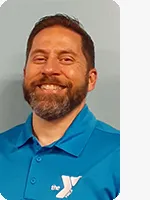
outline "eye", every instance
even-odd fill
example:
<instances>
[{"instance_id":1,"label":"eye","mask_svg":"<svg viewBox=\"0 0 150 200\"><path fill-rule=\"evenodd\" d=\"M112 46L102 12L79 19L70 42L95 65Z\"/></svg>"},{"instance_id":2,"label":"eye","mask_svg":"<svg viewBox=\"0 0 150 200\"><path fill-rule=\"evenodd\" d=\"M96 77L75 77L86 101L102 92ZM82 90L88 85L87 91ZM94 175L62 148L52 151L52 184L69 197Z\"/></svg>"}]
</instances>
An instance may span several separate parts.
<instances>
[{"instance_id":1,"label":"eye","mask_svg":"<svg viewBox=\"0 0 150 200\"><path fill-rule=\"evenodd\" d=\"M61 59L60 57L60 62L63 64L72 64L74 61L75 60L71 57L62 57Z\"/></svg>"},{"instance_id":2,"label":"eye","mask_svg":"<svg viewBox=\"0 0 150 200\"><path fill-rule=\"evenodd\" d=\"M72 59L70 58L64 58L64 61L68 62L66 61L72 61Z\"/></svg>"},{"instance_id":3,"label":"eye","mask_svg":"<svg viewBox=\"0 0 150 200\"><path fill-rule=\"evenodd\" d=\"M47 59L43 56L36 56L33 58L33 62L37 64L45 63Z\"/></svg>"}]
</instances>

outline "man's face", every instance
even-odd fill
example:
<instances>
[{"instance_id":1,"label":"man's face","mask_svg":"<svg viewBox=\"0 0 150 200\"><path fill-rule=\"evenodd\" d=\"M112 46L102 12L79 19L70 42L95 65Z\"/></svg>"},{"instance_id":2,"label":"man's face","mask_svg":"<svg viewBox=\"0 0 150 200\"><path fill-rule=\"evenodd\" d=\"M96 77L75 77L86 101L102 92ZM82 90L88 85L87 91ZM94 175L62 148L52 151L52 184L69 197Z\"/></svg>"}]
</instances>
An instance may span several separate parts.
<instances>
[{"instance_id":1,"label":"man's face","mask_svg":"<svg viewBox=\"0 0 150 200\"><path fill-rule=\"evenodd\" d=\"M44 29L35 36L24 73L23 90L25 99L30 105L34 112L40 117L48 121L52 120L57 119L64 116L70 112L84 100L87 94L87 92L93 89L95 84L89 85L89 81L90 77L89 73L93 73L87 71L87 62L82 50L81 37L76 33L68 29L64 28L60 26L56 26Z\"/></svg>"}]
</instances>

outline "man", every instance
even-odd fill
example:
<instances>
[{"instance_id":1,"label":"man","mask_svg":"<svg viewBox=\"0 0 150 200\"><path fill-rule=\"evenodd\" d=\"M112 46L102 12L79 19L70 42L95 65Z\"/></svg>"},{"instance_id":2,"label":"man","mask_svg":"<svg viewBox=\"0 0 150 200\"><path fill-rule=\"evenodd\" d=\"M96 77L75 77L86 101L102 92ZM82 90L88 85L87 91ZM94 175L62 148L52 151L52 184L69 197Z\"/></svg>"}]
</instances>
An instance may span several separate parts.
<instances>
[{"instance_id":1,"label":"man","mask_svg":"<svg viewBox=\"0 0 150 200\"><path fill-rule=\"evenodd\" d=\"M119 131L104 123L97 120L87 107L86 102L86 97L87 93L93 90L95 86L97 78L97 72L95 68L94 44L91 38L82 27L78 20L72 18L66 15L56 14L58 15L44 17L36 24L31 33L27 42L26 61L24 71L23 90L25 99L29 104L33 111L29 116L26 122L0 134L0 192L3 197L8 200L55 200L59 199L82 200L113 200L119 193Z\"/></svg>"}]
</instances>

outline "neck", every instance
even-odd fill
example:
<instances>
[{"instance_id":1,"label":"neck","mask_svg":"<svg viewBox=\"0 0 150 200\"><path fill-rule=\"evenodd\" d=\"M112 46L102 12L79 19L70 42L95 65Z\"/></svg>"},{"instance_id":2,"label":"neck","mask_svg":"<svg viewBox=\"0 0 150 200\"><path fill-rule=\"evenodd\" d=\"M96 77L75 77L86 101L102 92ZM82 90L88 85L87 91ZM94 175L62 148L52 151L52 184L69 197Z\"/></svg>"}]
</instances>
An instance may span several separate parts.
<instances>
[{"instance_id":1,"label":"neck","mask_svg":"<svg viewBox=\"0 0 150 200\"><path fill-rule=\"evenodd\" d=\"M43 119L38 116L33 112L33 119L32 123L34 135L36 136L38 140L41 145L42 146L46 146L58 140L63 136L65 132L71 124L80 111L81 111L85 104L85 101L83 101L80 105L75 108L75 109L65 116L59 119L51 121L47 121Z\"/></svg>"}]
</instances>

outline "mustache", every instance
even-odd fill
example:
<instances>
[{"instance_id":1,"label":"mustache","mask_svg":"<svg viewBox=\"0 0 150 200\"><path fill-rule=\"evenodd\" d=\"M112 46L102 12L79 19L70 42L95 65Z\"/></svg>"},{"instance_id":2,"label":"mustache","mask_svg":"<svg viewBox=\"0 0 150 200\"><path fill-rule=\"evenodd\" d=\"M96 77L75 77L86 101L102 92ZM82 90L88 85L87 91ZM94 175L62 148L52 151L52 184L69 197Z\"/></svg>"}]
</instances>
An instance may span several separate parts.
<instances>
[{"instance_id":1,"label":"mustache","mask_svg":"<svg viewBox=\"0 0 150 200\"><path fill-rule=\"evenodd\" d=\"M33 81L31 84L31 87L35 87L40 86L44 84L51 84L60 86L66 88L67 87L68 88L72 88L72 83L70 82L63 82L59 80L61 79L58 79L58 78L54 76L48 77L45 76L41 78L41 79Z\"/></svg>"}]
</instances>

